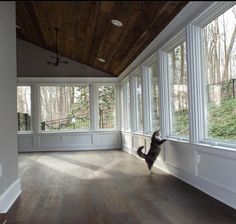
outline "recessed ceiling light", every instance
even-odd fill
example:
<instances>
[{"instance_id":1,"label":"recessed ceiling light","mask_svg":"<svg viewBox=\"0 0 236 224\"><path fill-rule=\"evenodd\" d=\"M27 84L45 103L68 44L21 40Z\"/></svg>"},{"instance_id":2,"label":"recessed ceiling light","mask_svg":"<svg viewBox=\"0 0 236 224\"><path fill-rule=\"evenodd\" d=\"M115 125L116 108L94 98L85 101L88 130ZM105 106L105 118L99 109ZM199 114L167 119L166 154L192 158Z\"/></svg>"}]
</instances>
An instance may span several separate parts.
<instances>
[{"instance_id":1,"label":"recessed ceiling light","mask_svg":"<svg viewBox=\"0 0 236 224\"><path fill-rule=\"evenodd\" d=\"M106 60L101 58L97 58L100 62L105 63L106 61Z\"/></svg>"},{"instance_id":2,"label":"recessed ceiling light","mask_svg":"<svg viewBox=\"0 0 236 224\"><path fill-rule=\"evenodd\" d=\"M114 19L110 21L112 22L111 23L116 26L120 27L124 25L123 24L121 21Z\"/></svg>"}]
</instances>

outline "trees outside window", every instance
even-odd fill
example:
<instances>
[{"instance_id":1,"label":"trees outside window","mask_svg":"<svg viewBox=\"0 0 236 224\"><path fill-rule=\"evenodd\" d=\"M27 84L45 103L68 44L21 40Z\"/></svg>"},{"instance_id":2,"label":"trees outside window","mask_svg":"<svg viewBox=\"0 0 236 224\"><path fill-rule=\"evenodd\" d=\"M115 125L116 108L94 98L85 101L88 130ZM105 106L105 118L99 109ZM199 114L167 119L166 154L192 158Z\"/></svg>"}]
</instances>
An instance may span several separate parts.
<instances>
[{"instance_id":1,"label":"trees outside window","mask_svg":"<svg viewBox=\"0 0 236 224\"><path fill-rule=\"evenodd\" d=\"M99 117L99 128L102 129L108 129L115 128L116 126L116 90L115 86L111 86L105 85L103 86L99 86L98 91L98 97Z\"/></svg>"},{"instance_id":2,"label":"trees outside window","mask_svg":"<svg viewBox=\"0 0 236 224\"><path fill-rule=\"evenodd\" d=\"M212 21L202 29L204 49L205 75L206 73L205 79L206 105L205 109L207 117L206 118L206 138L224 141L236 141L236 114L235 116L236 107L236 64L236 6L234 6Z\"/></svg>"},{"instance_id":3,"label":"trees outside window","mask_svg":"<svg viewBox=\"0 0 236 224\"><path fill-rule=\"evenodd\" d=\"M63 130L84 129L90 129L90 115L89 92L89 86L40 86L40 90L41 122L41 131Z\"/></svg>"},{"instance_id":4,"label":"trees outside window","mask_svg":"<svg viewBox=\"0 0 236 224\"><path fill-rule=\"evenodd\" d=\"M31 131L31 124L32 120L31 113L31 86L18 86L17 89L17 111L18 127L18 131Z\"/></svg>"},{"instance_id":5,"label":"trees outside window","mask_svg":"<svg viewBox=\"0 0 236 224\"><path fill-rule=\"evenodd\" d=\"M171 115L171 135L177 136L188 137L189 135L189 129L188 106L188 98L187 77L186 54L186 46L185 42L183 42L169 52L168 56L169 66L170 89L170 99L171 105L170 109Z\"/></svg>"},{"instance_id":6,"label":"trees outside window","mask_svg":"<svg viewBox=\"0 0 236 224\"><path fill-rule=\"evenodd\" d=\"M136 109L135 107L137 117L136 118L136 131L141 132L143 131L143 110L142 93L142 78L141 73L138 73L138 74L134 76L135 90L135 95Z\"/></svg>"},{"instance_id":7,"label":"trees outside window","mask_svg":"<svg viewBox=\"0 0 236 224\"><path fill-rule=\"evenodd\" d=\"M151 122L151 128L150 126L151 132L154 132L156 130L160 130L159 111L159 101L158 86L157 67L157 61L154 61L154 62L147 66L147 70L149 81L149 86L150 94L149 92L150 98L150 104Z\"/></svg>"},{"instance_id":8,"label":"trees outside window","mask_svg":"<svg viewBox=\"0 0 236 224\"><path fill-rule=\"evenodd\" d=\"M130 114L130 85L129 81L126 81L123 85L123 120L124 130L129 130L131 129Z\"/></svg>"}]
</instances>

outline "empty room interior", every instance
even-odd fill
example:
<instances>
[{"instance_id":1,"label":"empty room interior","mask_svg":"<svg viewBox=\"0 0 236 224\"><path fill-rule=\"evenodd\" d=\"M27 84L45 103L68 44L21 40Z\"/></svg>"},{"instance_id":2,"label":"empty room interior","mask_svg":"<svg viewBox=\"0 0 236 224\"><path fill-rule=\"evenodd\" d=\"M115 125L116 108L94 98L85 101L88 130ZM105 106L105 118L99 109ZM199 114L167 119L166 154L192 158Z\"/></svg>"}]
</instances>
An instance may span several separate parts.
<instances>
[{"instance_id":1,"label":"empty room interior","mask_svg":"<svg viewBox=\"0 0 236 224\"><path fill-rule=\"evenodd\" d=\"M236 224L236 41L236 5L234 1L5 1L0 4L0 224L123 224Z\"/></svg>"}]
</instances>

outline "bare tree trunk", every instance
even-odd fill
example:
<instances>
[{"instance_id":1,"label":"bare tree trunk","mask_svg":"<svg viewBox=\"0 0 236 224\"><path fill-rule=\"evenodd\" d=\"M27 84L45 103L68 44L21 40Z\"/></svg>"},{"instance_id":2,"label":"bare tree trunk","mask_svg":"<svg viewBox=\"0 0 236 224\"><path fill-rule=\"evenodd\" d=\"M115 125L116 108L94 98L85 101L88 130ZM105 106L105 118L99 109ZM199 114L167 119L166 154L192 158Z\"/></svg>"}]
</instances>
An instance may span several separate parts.
<instances>
[{"instance_id":1,"label":"bare tree trunk","mask_svg":"<svg viewBox=\"0 0 236 224\"><path fill-rule=\"evenodd\" d=\"M171 55L172 61L171 69L172 73L172 80L173 88L172 92L173 91L172 93L174 97L174 103L173 101L174 111L175 109L175 99L176 101L175 96L176 98L175 93L175 76L178 74L175 74L176 70L176 62L175 51L172 51Z\"/></svg>"},{"instance_id":2,"label":"bare tree trunk","mask_svg":"<svg viewBox=\"0 0 236 224\"><path fill-rule=\"evenodd\" d=\"M223 77L227 77L227 81L229 78L229 73L228 71L230 58L234 43L236 35L236 26L235 24L234 30L232 34L229 46L226 52L225 61L224 69L223 73Z\"/></svg>"},{"instance_id":3,"label":"bare tree trunk","mask_svg":"<svg viewBox=\"0 0 236 224\"><path fill-rule=\"evenodd\" d=\"M216 50L215 54L216 66L217 82L221 82L222 80L220 69L220 51L221 53L220 46L220 38L219 25L219 21L217 17L216 22L216 46L215 50Z\"/></svg>"}]
</instances>

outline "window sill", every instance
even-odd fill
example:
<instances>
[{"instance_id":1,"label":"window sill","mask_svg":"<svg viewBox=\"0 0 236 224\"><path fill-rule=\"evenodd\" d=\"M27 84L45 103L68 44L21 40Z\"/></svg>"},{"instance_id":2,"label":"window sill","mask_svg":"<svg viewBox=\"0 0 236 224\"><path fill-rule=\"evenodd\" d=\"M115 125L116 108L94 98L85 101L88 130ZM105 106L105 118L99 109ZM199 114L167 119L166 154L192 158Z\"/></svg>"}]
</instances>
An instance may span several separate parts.
<instances>
[{"instance_id":1,"label":"window sill","mask_svg":"<svg viewBox=\"0 0 236 224\"><path fill-rule=\"evenodd\" d=\"M185 143L189 143L189 139L182 137L173 136L169 136L165 138L165 139L173 141Z\"/></svg>"},{"instance_id":2,"label":"window sill","mask_svg":"<svg viewBox=\"0 0 236 224\"><path fill-rule=\"evenodd\" d=\"M195 143L193 144L206 147L213 149L212 148L219 150L229 151L232 152L236 152L236 143L234 144L230 144L228 143L227 145L227 143L208 141L205 141L207 140L201 142Z\"/></svg>"},{"instance_id":3,"label":"window sill","mask_svg":"<svg viewBox=\"0 0 236 224\"><path fill-rule=\"evenodd\" d=\"M47 135L45 134L81 134L86 133L107 132L117 132L120 130L114 129L104 129L94 130L84 129L82 130L71 130L65 131L67 130L61 131L41 131L37 134Z\"/></svg>"},{"instance_id":4,"label":"window sill","mask_svg":"<svg viewBox=\"0 0 236 224\"><path fill-rule=\"evenodd\" d=\"M34 133L31 131L18 131L18 135L32 135Z\"/></svg>"},{"instance_id":5,"label":"window sill","mask_svg":"<svg viewBox=\"0 0 236 224\"><path fill-rule=\"evenodd\" d=\"M171 137L162 138L165 139L176 142L186 143L190 143L189 140L190 139L182 138L176 138L171 136Z\"/></svg>"}]
</instances>

